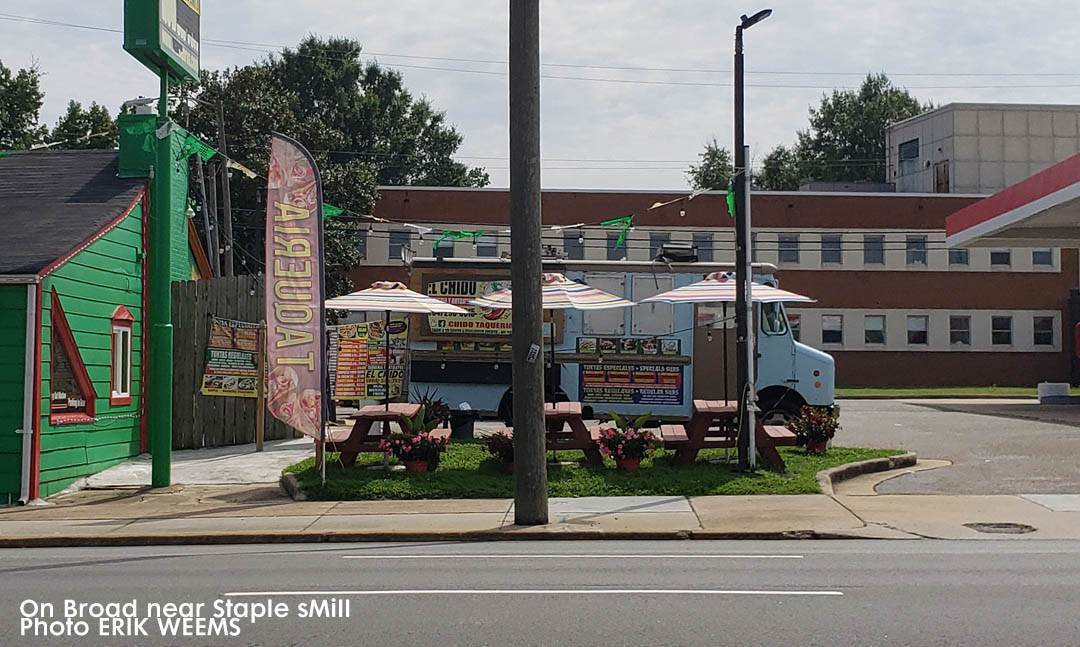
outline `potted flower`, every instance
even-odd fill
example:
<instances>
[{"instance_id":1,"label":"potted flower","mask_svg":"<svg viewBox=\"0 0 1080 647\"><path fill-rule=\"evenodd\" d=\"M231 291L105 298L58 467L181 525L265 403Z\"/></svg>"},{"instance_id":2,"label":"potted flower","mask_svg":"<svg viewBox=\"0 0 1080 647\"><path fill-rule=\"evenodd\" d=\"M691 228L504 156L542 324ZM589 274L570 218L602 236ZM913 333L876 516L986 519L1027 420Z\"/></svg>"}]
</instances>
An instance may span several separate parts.
<instances>
[{"instance_id":1,"label":"potted flower","mask_svg":"<svg viewBox=\"0 0 1080 647\"><path fill-rule=\"evenodd\" d=\"M404 432L391 434L380 442L380 447L388 456L392 455L404 464L407 472L427 472L431 462L438 461L440 453L446 450L449 443L449 438L432 436L430 432L438 426L438 420L426 420L423 406L416 416L412 418L401 416L401 422Z\"/></svg>"},{"instance_id":2,"label":"potted flower","mask_svg":"<svg viewBox=\"0 0 1080 647\"><path fill-rule=\"evenodd\" d=\"M498 431L488 436L485 441L488 452L492 455L497 458L504 473L513 474L514 468L514 449L512 436L502 431Z\"/></svg>"},{"instance_id":3,"label":"potted flower","mask_svg":"<svg viewBox=\"0 0 1080 647\"><path fill-rule=\"evenodd\" d=\"M797 445L805 446L808 453L819 454L825 453L828 441L832 439L840 427L838 419L829 409L822 407L804 406L800 409L798 417L791 422L789 427L797 436Z\"/></svg>"},{"instance_id":4,"label":"potted flower","mask_svg":"<svg viewBox=\"0 0 1080 647\"><path fill-rule=\"evenodd\" d=\"M434 427L429 426L430 429L439 426L445 427L451 416L451 408L439 397L437 389L429 388L422 392L418 388L413 391L416 402L421 405L425 424L434 422ZM428 461L428 471L436 471L440 461L440 454L436 454L433 459ZM458 437L452 433L451 437Z\"/></svg>"},{"instance_id":5,"label":"potted flower","mask_svg":"<svg viewBox=\"0 0 1080 647\"><path fill-rule=\"evenodd\" d=\"M631 421L624 418L614 412L608 412L617 427L602 429L598 441L599 447L601 452L612 457L615 461L618 469L629 471L636 471L640 465L640 461L646 456L651 456L658 440L649 432L640 428L651 418L651 414L645 414Z\"/></svg>"}]
</instances>

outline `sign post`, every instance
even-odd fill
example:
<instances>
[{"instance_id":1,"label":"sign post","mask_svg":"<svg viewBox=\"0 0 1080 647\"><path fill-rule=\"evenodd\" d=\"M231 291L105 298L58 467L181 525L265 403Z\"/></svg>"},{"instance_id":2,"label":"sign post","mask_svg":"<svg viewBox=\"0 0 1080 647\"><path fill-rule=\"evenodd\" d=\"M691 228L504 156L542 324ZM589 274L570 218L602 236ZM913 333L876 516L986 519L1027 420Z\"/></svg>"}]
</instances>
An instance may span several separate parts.
<instances>
[{"instance_id":1,"label":"sign post","mask_svg":"<svg viewBox=\"0 0 1080 647\"><path fill-rule=\"evenodd\" d=\"M199 78L199 56L201 0L124 0L124 49L159 76L160 87L157 147L150 204L149 239L150 273L148 285L149 324L147 328L150 355L154 360L149 367L146 398L152 467L152 487L166 487L171 484L173 341L171 319L172 237L173 223L184 214L174 208L173 184L178 166L172 150L174 125L168 115L169 80L180 82Z\"/></svg>"}]
</instances>

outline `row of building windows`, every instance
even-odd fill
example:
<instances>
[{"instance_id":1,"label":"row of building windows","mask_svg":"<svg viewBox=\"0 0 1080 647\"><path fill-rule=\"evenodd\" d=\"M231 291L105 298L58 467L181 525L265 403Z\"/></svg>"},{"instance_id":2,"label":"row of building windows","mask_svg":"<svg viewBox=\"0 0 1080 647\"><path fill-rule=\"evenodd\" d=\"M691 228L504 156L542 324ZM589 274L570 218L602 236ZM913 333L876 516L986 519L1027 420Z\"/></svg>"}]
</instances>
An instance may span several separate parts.
<instances>
[{"instance_id":1,"label":"row of building windows","mask_svg":"<svg viewBox=\"0 0 1080 647\"><path fill-rule=\"evenodd\" d=\"M844 261L844 238L842 234L821 234L820 239L821 264L826 265L842 265ZM884 235L862 235L862 264L867 265L885 265L886 240ZM799 234L779 234L777 238L777 259L780 264L799 264L802 247ZM908 235L905 240L905 259L908 266L926 266L928 262L928 237L924 235ZM563 233L563 251L569 260L585 260L585 237L579 229ZM711 233L693 233L692 240L699 261L711 262L715 259L714 238ZM389 235L389 260L401 258L402 249L412 244L412 231L390 230ZM620 244L621 232L608 232L606 240L606 260L624 260L628 254L625 242ZM498 244L495 237L480 237L473 242L474 252L471 256L492 258L498 256ZM671 233L652 231L649 235L649 258L660 256L663 246L671 242ZM1053 250L1048 248L1030 249L1032 267L1052 268L1054 264ZM990 266L998 268L1009 268L1013 263L1013 249L995 249L990 251ZM962 248L948 249L949 266L962 267L971 265L970 250ZM454 257L454 240L444 239L433 250L435 257ZM357 233L357 248L363 258L367 258L368 233L362 230ZM758 262L757 234L752 234L751 249L753 262Z\"/></svg>"},{"instance_id":2,"label":"row of building windows","mask_svg":"<svg viewBox=\"0 0 1080 647\"><path fill-rule=\"evenodd\" d=\"M928 237L924 235L907 235L905 242L905 254L906 264L910 266L926 266L928 262ZM885 265L885 237L881 235L864 235L862 242L862 262L866 265ZM822 264L843 264L842 234L822 234L820 238ZM798 264L800 260L800 242L798 234L779 234L778 239L778 259L780 263ZM1048 248L1031 249L1033 267L1053 267L1053 250ZM996 249L990 251L990 266L1008 267L1012 265L1012 249ZM948 249L949 266L970 266L970 250L962 248ZM757 260L757 249L756 240L752 240L752 260Z\"/></svg>"},{"instance_id":3,"label":"row of building windows","mask_svg":"<svg viewBox=\"0 0 1080 647\"><path fill-rule=\"evenodd\" d=\"M823 345L844 345L845 316L841 314L821 314L821 341ZM886 334L886 316L881 314L867 314L862 317L863 342L867 345L885 345L887 341ZM929 344L930 318L926 315L906 315L906 343L913 346L924 346ZM972 343L971 315L950 315L949 320L949 342L951 346L970 347ZM1013 317L1009 315L993 315L991 319L991 345L996 346L1010 346L1014 344ZM1037 315L1033 317L1033 333L1032 346L1054 346L1054 317ZM801 316L792 316L790 324L794 338L799 341L801 326Z\"/></svg>"}]
</instances>

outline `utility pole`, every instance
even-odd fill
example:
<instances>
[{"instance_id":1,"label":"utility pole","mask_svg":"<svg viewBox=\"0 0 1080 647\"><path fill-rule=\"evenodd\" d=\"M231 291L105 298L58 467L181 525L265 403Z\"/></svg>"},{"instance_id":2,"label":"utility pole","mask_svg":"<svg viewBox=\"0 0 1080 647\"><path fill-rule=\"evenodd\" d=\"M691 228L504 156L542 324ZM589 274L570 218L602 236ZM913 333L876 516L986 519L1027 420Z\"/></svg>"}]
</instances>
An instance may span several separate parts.
<instances>
[{"instance_id":1,"label":"utility pole","mask_svg":"<svg viewBox=\"0 0 1080 647\"><path fill-rule=\"evenodd\" d=\"M548 523L545 423L544 419L542 273L541 241L539 0L509 0L509 120L511 255L513 350L513 404L515 464L515 523L521 525L540 525Z\"/></svg>"},{"instance_id":2,"label":"utility pole","mask_svg":"<svg viewBox=\"0 0 1080 647\"><path fill-rule=\"evenodd\" d=\"M217 109L218 148L221 157L220 164L222 195L222 203L223 211L222 216L224 243L224 253L221 260L221 271L223 276L233 276L234 272L233 249L234 240L233 236L230 182L223 112L223 105L219 102Z\"/></svg>"},{"instance_id":3,"label":"utility pole","mask_svg":"<svg viewBox=\"0 0 1080 647\"><path fill-rule=\"evenodd\" d=\"M754 400L754 394L748 392L752 385L750 379L751 349L749 337L749 329L751 298L751 279L748 261L748 242L750 238L748 213L747 158L744 142L744 82L743 31L772 14L769 8L748 17L744 14L735 30L734 83L734 123L735 175L733 181L735 196L736 279L737 285L735 310L738 419L738 436L737 440L738 468L743 471L751 470L752 463L750 438L754 431L751 426L753 420L749 410Z\"/></svg>"},{"instance_id":4,"label":"utility pole","mask_svg":"<svg viewBox=\"0 0 1080 647\"><path fill-rule=\"evenodd\" d=\"M209 215L208 202L204 171L204 164L200 155L196 153L195 158L199 196L199 200L201 204L201 212L204 222L206 250L208 254L215 276L219 275L219 270L217 266L217 249L215 243L213 232L213 227Z\"/></svg>"},{"instance_id":5,"label":"utility pole","mask_svg":"<svg viewBox=\"0 0 1080 647\"><path fill-rule=\"evenodd\" d=\"M210 162L207 180L208 202L208 207L210 216L213 251L212 259L214 276L218 277L222 276L221 269L221 259L223 247L221 240L221 231L217 208L217 185L216 181L217 167L217 162Z\"/></svg>"}]
</instances>

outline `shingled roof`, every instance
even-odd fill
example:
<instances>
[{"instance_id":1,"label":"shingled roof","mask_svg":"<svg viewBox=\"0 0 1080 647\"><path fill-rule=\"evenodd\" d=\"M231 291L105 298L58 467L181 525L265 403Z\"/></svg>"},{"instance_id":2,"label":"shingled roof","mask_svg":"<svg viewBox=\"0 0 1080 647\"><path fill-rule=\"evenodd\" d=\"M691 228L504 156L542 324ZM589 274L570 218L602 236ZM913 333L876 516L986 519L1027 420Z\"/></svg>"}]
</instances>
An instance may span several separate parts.
<instances>
[{"instance_id":1,"label":"shingled roof","mask_svg":"<svg viewBox=\"0 0 1080 647\"><path fill-rule=\"evenodd\" d=\"M47 151L15 153L0 157L0 222L4 226L0 238L0 274L34 274L96 234L128 208L147 181L141 178L118 178L118 153L114 150L91 150L87 151Z\"/></svg>"}]
</instances>

